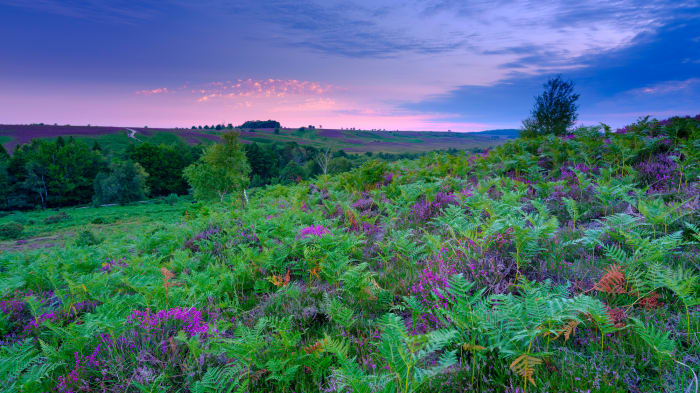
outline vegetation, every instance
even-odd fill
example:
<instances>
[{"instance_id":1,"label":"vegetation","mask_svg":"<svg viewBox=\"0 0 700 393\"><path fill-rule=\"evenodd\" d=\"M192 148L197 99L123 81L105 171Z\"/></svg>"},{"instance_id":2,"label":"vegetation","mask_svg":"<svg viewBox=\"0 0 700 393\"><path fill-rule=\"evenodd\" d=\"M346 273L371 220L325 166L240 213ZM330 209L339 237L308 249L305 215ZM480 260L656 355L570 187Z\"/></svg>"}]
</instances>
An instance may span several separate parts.
<instances>
[{"instance_id":1,"label":"vegetation","mask_svg":"<svg viewBox=\"0 0 700 393\"><path fill-rule=\"evenodd\" d=\"M170 144L164 143L136 142L119 149L103 147L94 140L90 145L79 139L68 138L68 143L62 137L54 140L39 139L16 148L16 153L11 156L0 149L0 210L65 207L91 203L125 203L175 194L184 195L190 193L190 187L183 175L184 169L199 159L205 147L201 145L191 146L172 139ZM367 156L355 154L348 155L343 150L319 149L312 146L302 146L295 142L253 144L242 145L250 167L248 184L253 187L279 183L286 184L308 179L326 171L330 173L344 172L360 165L367 160ZM417 158L420 154L407 153L401 154L379 153L376 157L386 161L395 161L402 158ZM76 157L87 157L83 162L75 163Z\"/></svg>"},{"instance_id":2,"label":"vegetation","mask_svg":"<svg viewBox=\"0 0 700 393\"><path fill-rule=\"evenodd\" d=\"M260 128L280 128L281 124L277 121L271 120L263 121L257 120L255 121L247 121L242 124L239 128L253 129Z\"/></svg>"},{"instance_id":3,"label":"vegetation","mask_svg":"<svg viewBox=\"0 0 700 393\"><path fill-rule=\"evenodd\" d=\"M66 210L65 218L54 212L11 213L0 224L25 221L27 236L44 227L67 235L62 247L0 253L0 386L7 392L80 391L129 392L444 392L463 391L506 392L687 392L698 388L700 308L699 262L700 212L698 204L700 116L659 121L646 119L615 132L601 127L580 128L560 136L549 134L522 138L477 155L436 153L416 159L392 162L370 159L349 172L251 189L245 207L237 195L224 196L221 203L190 203L182 199L170 204ZM83 222L105 215L106 223L131 211L136 218L157 207L149 220L112 230L104 223L99 232ZM219 157L242 159L242 148L232 140Z\"/></svg>"},{"instance_id":4,"label":"vegetation","mask_svg":"<svg viewBox=\"0 0 700 393\"><path fill-rule=\"evenodd\" d=\"M99 204L119 203L122 204L143 200L149 191L148 185L146 183L147 173L139 164L129 161L119 161L115 160L110 163L109 172L101 172L95 179L95 202Z\"/></svg>"},{"instance_id":5,"label":"vegetation","mask_svg":"<svg viewBox=\"0 0 700 393\"><path fill-rule=\"evenodd\" d=\"M248 184L250 170L250 166L243 150L238 140L238 134L232 132L223 135L223 143L210 146L204 153L197 162L185 168L184 175L193 189L195 198L202 200L218 198L223 201L224 197L233 193L243 191Z\"/></svg>"},{"instance_id":6,"label":"vegetation","mask_svg":"<svg viewBox=\"0 0 700 393\"><path fill-rule=\"evenodd\" d=\"M544 92L540 95L536 97L536 101L530 117L523 122L523 126L522 135L527 136L552 134L557 135L562 135L568 132L575 122L578 117L577 111L579 106L576 103L580 95L574 92L574 83L571 81L564 81L559 75L544 84Z\"/></svg>"}]
</instances>

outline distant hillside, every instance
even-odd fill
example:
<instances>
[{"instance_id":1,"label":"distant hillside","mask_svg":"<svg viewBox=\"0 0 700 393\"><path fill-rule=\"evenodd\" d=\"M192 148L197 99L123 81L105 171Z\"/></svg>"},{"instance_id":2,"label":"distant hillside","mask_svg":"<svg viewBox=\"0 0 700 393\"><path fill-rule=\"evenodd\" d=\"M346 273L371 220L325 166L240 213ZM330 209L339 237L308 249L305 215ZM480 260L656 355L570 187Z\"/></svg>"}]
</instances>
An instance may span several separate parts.
<instances>
[{"instance_id":1,"label":"distant hillside","mask_svg":"<svg viewBox=\"0 0 700 393\"><path fill-rule=\"evenodd\" d=\"M474 134L496 136L511 139L518 138L519 136L520 130L516 129L497 129L493 130L482 131Z\"/></svg>"},{"instance_id":2,"label":"distant hillside","mask_svg":"<svg viewBox=\"0 0 700 393\"><path fill-rule=\"evenodd\" d=\"M301 145L320 147L329 147L355 153L376 152L395 153L453 149L483 149L503 143L507 139L517 138L518 130L509 129L467 133L411 131L376 131L302 128L298 129L282 128L276 132L274 128L240 130L243 143L252 143L295 142ZM171 143L182 142L190 144L207 144L220 140L220 134L227 131L208 130L125 127L35 125L0 125L0 141L10 154L16 145L28 143L31 139L65 137L71 136L88 140L96 140L103 148L114 151L123 151L129 144L147 141L154 143Z\"/></svg>"}]
</instances>

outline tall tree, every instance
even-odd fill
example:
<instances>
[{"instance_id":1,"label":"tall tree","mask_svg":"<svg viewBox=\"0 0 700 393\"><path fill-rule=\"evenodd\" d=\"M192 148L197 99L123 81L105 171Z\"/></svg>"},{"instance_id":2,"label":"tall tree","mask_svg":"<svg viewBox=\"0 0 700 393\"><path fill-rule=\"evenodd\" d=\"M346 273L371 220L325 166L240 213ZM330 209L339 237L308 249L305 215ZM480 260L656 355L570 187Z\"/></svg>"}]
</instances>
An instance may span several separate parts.
<instances>
[{"instance_id":1,"label":"tall tree","mask_svg":"<svg viewBox=\"0 0 700 393\"><path fill-rule=\"evenodd\" d=\"M109 172L101 172L95 179L94 185L95 195L95 201L102 204L109 203L117 203L124 204L145 199L148 192L148 187L146 181L148 174L139 164L132 161L125 161L113 160L109 166Z\"/></svg>"},{"instance_id":2,"label":"tall tree","mask_svg":"<svg viewBox=\"0 0 700 393\"><path fill-rule=\"evenodd\" d=\"M543 134L549 134L560 135L565 134L570 127L573 126L578 117L577 111L579 106L576 103L580 96L574 90L574 82L562 80L561 76L556 76L543 85L544 91L536 99L535 105L531 112L531 117L523 121L523 125L522 136L533 136Z\"/></svg>"},{"instance_id":3,"label":"tall tree","mask_svg":"<svg viewBox=\"0 0 700 393\"><path fill-rule=\"evenodd\" d=\"M238 192L245 189L249 183L249 176L251 169L243 149L238 139L238 132L230 132L222 135L223 143L218 143L209 147L198 161L184 169L184 176L194 191L195 198L201 200L209 200L218 197L221 202L226 195Z\"/></svg>"}]
</instances>

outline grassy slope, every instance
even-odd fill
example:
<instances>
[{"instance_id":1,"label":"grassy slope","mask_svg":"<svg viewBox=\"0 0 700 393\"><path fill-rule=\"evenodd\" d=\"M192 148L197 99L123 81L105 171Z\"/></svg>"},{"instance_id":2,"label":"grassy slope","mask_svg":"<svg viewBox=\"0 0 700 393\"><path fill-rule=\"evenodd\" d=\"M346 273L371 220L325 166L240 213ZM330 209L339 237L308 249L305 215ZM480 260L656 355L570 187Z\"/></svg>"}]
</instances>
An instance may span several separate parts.
<instances>
[{"instance_id":1,"label":"grassy slope","mask_svg":"<svg viewBox=\"0 0 700 393\"><path fill-rule=\"evenodd\" d=\"M680 152L694 160L692 144L673 138L670 148L652 133L653 124L607 138L595 134L514 142L478 157L436 155L422 160L398 162L385 168L366 166L353 172L291 186L275 186L253 191L246 209L234 204L160 205L70 210L77 226L97 216L142 217L134 226L113 228L101 245L52 248L0 253L0 297L18 296L14 290L55 291L34 313L72 309L78 302L97 301L100 307L39 324L37 330L21 330L35 318L24 314L12 319L4 315L0 328L6 338L39 337L45 345L29 338L21 348L49 368L40 370L17 366L26 383L25 391L46 391L74 369L77 380L94 390L124 391L137 380L148 391L191 390L205 378L210 385L247 384L247 391L288 392L337 391L344 380L363 384L398 384L408 375L408 386L388 388L390 392L522 391L523 379L508 368L518 356L527 352L538 360L528 392L683 392L692 384L690 371L671 358L699 369L700 349L692 333L700 328L700 308L691 306L687 314L670 281L654 289L660 296L655 303L626 283L622 295L590 290L612 264L623 264L629 274L638 273L643 282L651 265L697 275L689 286L692 299L700 290L697 280L698 246L690 241L692 231L665 236L684 229L684 222L700 224L697 204L691 203L698 187L697 167L687 167L683 184L676 167L660 182L645 177L644 162ZM489 302L473 305L483 311L452 326L447 320L442 325L460 332L458 336L435 330L426 311L443 308L431 289L447 290L441 280L458 271L488 294L501 293ZM162 321L147 329L128 319L134 310L165 310L195 307L203 313L189 312L187 323ZM421 348L426 342L445 351L433 351L419 366L440 372L415 374L390 359L390 353L411 357L406 348ZM75 369L74 352L87 356L94 353L99 334L123 335L127 350L101 349L96 361ZM654 338L666 347L668 356L647 345L632 316L669 335ZM601 308L550 319L575 296ZM199 338L187 335L201 323L216 323L218 331ZM514 307L501 320L485 321L497 304ZM320 224L331 233L302 238L300 230ZM552 337L572 321L580 323L571 337ZM100 271L106 258L125 262L109 273ZM618 330L603 304L614 310L622 325ZM33 233L61 231L59 227L39 227ZM540 291L520 303L533 285ZM466 349L485 347L473 358ZM442 370L453 355L461 360ZM389 183L382 174L395 173ZM471 323L481 327L469 334ZM13 365L5 353L1 360Z\"/></svg>"}]
</instances>

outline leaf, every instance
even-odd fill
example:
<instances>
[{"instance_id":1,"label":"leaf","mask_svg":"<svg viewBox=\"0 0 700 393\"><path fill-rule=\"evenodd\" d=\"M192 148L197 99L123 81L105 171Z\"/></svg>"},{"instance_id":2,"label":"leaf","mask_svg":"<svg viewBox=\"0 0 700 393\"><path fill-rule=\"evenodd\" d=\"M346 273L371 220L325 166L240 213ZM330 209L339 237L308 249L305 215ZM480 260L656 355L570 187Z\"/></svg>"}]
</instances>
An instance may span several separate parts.
<instances>
[{"instance_id":1,"label":"leaf","mask_svg":"<svg viewBox=\"0 0 700 393\"><path fill-rule=\"evenodd\" d=\"M528 381L534 386L536 385L532 377L534 373L534 367L542 363L542 359L526 354L522 354L513 361L510 365L510 369L520 376Z\"/></svg>"},{"instance_id":2,"label":"leaf","mask_svg":"<svg viewBox=\"0 0 700 393\"><path fill-rule=\"evenodd\" d=\"M565 341L566 342L569 338L575 334L576 330L576 329L580 323L580 321L576 320L571 320L558 332L555 338L562 336L560 335L564 335Z\"/></svg>"},{"instance_id":3,"label":"leaf","mask_svg":"<svg viewBox=\"0 0 700 393\"><path fill-rule=\"evenodd\" d=\"M606 274L592 287L598 291L613 294L622 294L627 293L625 286L625 276L618 264L614 264L606 269Z\"/></svg>"}]
</instances>

